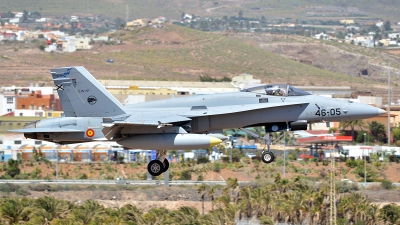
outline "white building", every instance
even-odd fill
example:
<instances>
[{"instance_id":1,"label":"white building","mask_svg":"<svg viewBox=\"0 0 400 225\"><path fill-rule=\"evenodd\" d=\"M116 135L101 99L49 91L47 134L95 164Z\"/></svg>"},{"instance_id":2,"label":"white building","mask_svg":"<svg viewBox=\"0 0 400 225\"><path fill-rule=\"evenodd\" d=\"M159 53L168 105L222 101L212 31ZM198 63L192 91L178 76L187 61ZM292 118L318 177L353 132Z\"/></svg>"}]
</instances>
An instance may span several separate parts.
<instances>
[{"instance_id":1,"label":"white building","mask_svg":"<svg viewBox=\"0 0 400 225\"><path fill-rule=\"evenodd\" d=\"M76 38L76 42L75 40L76 45L76 49L79 50L84 50L91 49L92 47L90 44L89 46L90 38L84 37L79 37L81 38Z\"/></svg>"},{"instance_id":2,"label":"white building","mask_svg":"<svg viewBox=\"0 0 400 225\"><path fill-rule=\"evenodd\" d=\"M63 41L62 48L63 46L63 51L66 52L75 52L76 50L76 40L75 36L67 36L69 37L65 37Z\"/></svg>"},{"instance_id":3,"label":"white building","mask_svg":"<svg viewBox=\"0 0 400 225\"><path fill-rule=\"evenodd\" d=\"M23 12L14 12L12 13L16 16L13 17L18 18L22 18L23 16Z\"/></svg>"},{"instance_id":4,"label":"white building","mask_svg":"<svg viewBox=\"0 0 400 225\"><path fill-rule=\"evenodd\" d=\"M46 22L47 19L45 18L39 18L41 19L36 19L35 22Z\"/></svg>"},{"instance_id":5,"label":"white building","mask_svg":"<svg viewBox=\"0 0 400 225\"><path fill-rule=\"evenodd\" d=\"M12 18L8 21L11 23L16 24L14 23L19 23L20 22L20 18Z\"/></svg>"},{"instance_id":6,"label":"white building","mask_svg":"<svg viewBox=\"0 0 400 225\"><path fill-rule=\"evenodd\" d=\"M14 92L13 92L4 91L0 92L0 116L3 115L10 113L14 111L15 111L16 105L16 100Z\"/></svg>"},{"instance_id":7,"label":"white building","mask_svg":"<svg viewBox=\"0 0 400 225\"><path fill-rule=\"evenodd\" d=\"M47 45L49 46L45 48L45 51L48 52L56 51L57 49L57 45L58 44L54 43L50 45Z\"/></svg>"},{"instance_id":8,"label":"white building","mask_svg":"<svg viewBox=\"0 0 400 225\"><path fill-rule=\"evenodd\" d=\"M17 117L44 117L45 115L45 111L41 109L16 109L14 112L14 116Z\"/></svg>"},{"instance_id":9,"label":"white building","mask_svg":"<svg viewBox=\"0 0 400 225\"><path fill-rule=\"evenodd\" d=\"M110 39L109 38L108 36L96 36L91 39L95 42L103 41L106 42Z\"/></svg>"}]
</instances>

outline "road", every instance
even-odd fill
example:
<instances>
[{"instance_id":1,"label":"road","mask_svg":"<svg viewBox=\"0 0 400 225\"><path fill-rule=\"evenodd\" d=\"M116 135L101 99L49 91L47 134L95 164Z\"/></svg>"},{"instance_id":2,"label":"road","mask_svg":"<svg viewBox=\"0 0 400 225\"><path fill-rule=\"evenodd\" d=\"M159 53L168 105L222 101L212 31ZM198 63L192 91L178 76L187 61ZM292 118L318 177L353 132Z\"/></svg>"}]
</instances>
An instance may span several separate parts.
<instances>
[{"instance_id":1,"label":"road","mask_svg":"<svg viewBox=\"0 0 400 225\"><path fill-rule=\"evenodd\" d=\"M83 184L106 185L113 185L117 184L130 185L164 185L164 180L118 180L120 181L112 180L98 180L80 179L74 180L71 179L67 180L0 180L0 184L2 183L25 184ZM226 181L202 181L180 180L173 180L169 181L169 185L199 185L203 184L210 185L226 185ZM362 182L357 182L362 187L374 184L377 185L382 184L379 182L367 182L366 185ZM243 185L250 184L250 181L238 181L239 185ZM394 186L400 186L400 183L393 183Z\"/></svg>"},{"instance_id":2,"label":"road","mask_svg":"<svg viewBox=\"0 0 400 225\"><path fill-rule=\"evenodd\" d=\"M68 179L70 180L0 180L0 183L26 184L83 184L106 185L124 184L129 185L164 185L164 180L118 180L120 181L112 180L83 180L85 179L74 180ZM172 180L174 181L169 181L169 185L199 185L203 184L210 185L226 185L226 181L202 181L180 180ZM241 185L245 185L251 182L244 181L239 181L238 183Z\"/></svg>"}]
</instances>

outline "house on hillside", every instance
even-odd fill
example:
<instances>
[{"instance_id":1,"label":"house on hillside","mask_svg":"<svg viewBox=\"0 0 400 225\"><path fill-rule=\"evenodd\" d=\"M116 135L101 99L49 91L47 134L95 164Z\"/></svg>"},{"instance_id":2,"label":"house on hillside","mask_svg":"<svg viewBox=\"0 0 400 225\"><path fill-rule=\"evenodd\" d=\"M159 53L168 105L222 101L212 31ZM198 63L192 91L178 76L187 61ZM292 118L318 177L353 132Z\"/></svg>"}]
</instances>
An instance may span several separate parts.
<instances>
[{"instance_id":1,"label":"house on hillside","mask_svg":"<svg viewBox=\"0 0 400 225\"><path fill-rule=\"evenodd\" d=\"M400 37L400 33L390 33L392 34L388 34L388 37L391 39L398 39Z\"/></svg>"},{"instance_id":2,"label":"house on hillside","mask_svg":"<svg viewBox=\"0 0 400 225\"><path fill-rule=\"evenodd\" d=\"M76 50L76 40L75 36L68 36L63 39L62 48L64 52L75 52Z\"/></svg>"},{"instance_id":3,"label":"house on hillside","mask_svg":"<svg viewBox=\"0 0 400 225\"><path fill-rule=\"evenodd\" d=\"M140 27L147 26L148 20L149 19L137 19L130 22L127 22L126 25L128 27L134 28L135 27Z\"/></svg>"},{"instance_id":4,"label":"house on hillside","mask_svg":"<svg viewBox=\"0 0 400 225\"><path fill-rule=\"evenodd\" d=\"M20 18L12 18L8 21L11 22L9 23L16 24L20 22Z\"/></svg>"},{"instance_id":5,"label":"house on hillside","mask_svg":"<svg viewBox=\"0 0 400 225\"><path fill-rule=\"evenodd\" d=\"M354 20L344 19L339 21L341 22L339 23L344 24L354 24Z\"/></svg>"},{"instance_id":6,"label":"house on hillside","mask_svg":"<svg viewBox=\"0 0 400 225\"><path fill-rule=\"evenodd\" d=\"M314 35L314 37L315 39L328 40L328 35L323 33L318 34Z\"/></svg>"},{"instance_id":7,"label":"house on hillside","mask_svg":"<svg viewBox=\"0 0 400 225\"><path fill-rule=\"evenodd\" d=\"M75 40L76 45L76 49L79 50L87 50L92 48L92 46L88 43L90 42L90 38L84 37L79 37L81 38L76 38L76 42Z\"/></svg>"},{"instance_id":8,"label":"house on hillside","mask_svg":"<svg viewBox=\"0 0 400 225\"><path fill-rule=\"evenodd\" d=\"M22 18L24 13L22 12L13 12L15 18Z\"/></svg>"},{"instance_id":9,"label":"house on hillside","mask_svg":"<svg viewBox=\"0 0 400 225\"><path fill-rule=\"evenodd\" d=\"M3 37L4 40L16 40L17 36L15 33L11 32L5 32L1 33Z\"/></svg>"},{"instance_id":10,"label":"house on hillside","mask_svg":"<svg viewBox=\"0 0 400 225\"><path fill-rule=\"evenodd\" d=\"M92 39L94 42L102 42L100 41L106 42L110 39L109 38L108 36L93 36Z\"/></svg>"}]
</instances>

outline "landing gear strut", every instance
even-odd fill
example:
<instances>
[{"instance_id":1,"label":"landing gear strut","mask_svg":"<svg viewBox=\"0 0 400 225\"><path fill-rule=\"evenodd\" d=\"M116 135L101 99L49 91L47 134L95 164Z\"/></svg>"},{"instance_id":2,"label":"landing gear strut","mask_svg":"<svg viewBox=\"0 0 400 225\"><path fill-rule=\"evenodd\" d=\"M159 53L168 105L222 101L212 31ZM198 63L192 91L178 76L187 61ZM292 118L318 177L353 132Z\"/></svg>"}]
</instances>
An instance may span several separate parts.
<instances>
[{"instance_id":1,"label":"landing gear strut","mask_svg":"<svg viewBox=\"0 0 400 225\"><path fill-rule=\"evenodd\" d=\"M150 175L154 176L158 176L167 171L169 167L169 163L166 157L166 150L157 150L157 155L155 160L150 161L147 168Z\"/></svg>"},{"instance_id":2,"label":"landing gear strut","mask_svg":"<svg viewBox=\"0 0 400 225\"><path fill-rule=\"evenodd\" d=\"M264 146L264 150L262 152L262 156L261 158L263 162L268 164L269 163L273 162L275 157L274 158L274 154L270 151L270 147L271 143L272 143L268 132L267 135L265 135L263 139L265 140L265 144L267 145L267 149L266 151Z\"/></svg>"}]
</instances>

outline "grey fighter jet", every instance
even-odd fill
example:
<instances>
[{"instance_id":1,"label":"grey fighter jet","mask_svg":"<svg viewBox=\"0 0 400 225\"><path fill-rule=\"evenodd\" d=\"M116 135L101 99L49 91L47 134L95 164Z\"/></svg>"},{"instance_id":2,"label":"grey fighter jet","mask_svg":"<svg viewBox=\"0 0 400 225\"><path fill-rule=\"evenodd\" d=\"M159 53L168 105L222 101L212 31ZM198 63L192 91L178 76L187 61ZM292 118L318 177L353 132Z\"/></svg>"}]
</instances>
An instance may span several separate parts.
<instances>
[{"instance_id":1,"label":"grey fighter jet","mask_svg":"<svg viewBox=\"0 0 400 225\"><path fill-rule=\"evenodd\" d=\"M54 142L61 144L76 143L103 140L114 141L128 148L152 149L157 151L157 158L149 163L148 170L151 175L157 176L168 170L169 164L166 158L166 150L205 148L219 144L225 137L222 133L222 129L264 126L266 132L272 132L296 130L306 130L308 123L323 121L337 121L363 119L377 116L387 112L376 107L344 100L339 100L316 96L288 85L264 85L236 92L205 95L200 95L141 103L123 106L83 67L72 67L51 69L51 74L61 100L65 116L60 118L45 119L28 124L22 129L13 132L23 132L26 138L36 139ZM268 150L262 152L262 159L266 164L274 161L274 155Z\"/></svg>"}]
</instances>

